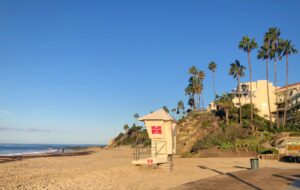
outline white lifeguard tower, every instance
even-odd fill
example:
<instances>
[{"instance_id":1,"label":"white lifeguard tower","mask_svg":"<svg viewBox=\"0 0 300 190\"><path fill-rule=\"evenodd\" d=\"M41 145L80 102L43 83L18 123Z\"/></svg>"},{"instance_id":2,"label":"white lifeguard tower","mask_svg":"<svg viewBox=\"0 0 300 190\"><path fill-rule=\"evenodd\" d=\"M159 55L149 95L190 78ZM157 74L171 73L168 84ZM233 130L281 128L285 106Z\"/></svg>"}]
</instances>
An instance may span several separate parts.
<instances>
[{"instance_id":1,"label":"white lifeguard tower","mask_svg":"<svg viewBox=\"0 0 300 190\"><path fill-rule=\"evenodd\" d=\"M172 168L172 157L176 152L176 127L177 121L163 109L159 110L139 118L137 119L144 122L150 139L151 139L151 157L144 159L140 159L132 161L132 164L137 165L151 165L168 164L171 170Z\"/></svg>"}]
</instances>

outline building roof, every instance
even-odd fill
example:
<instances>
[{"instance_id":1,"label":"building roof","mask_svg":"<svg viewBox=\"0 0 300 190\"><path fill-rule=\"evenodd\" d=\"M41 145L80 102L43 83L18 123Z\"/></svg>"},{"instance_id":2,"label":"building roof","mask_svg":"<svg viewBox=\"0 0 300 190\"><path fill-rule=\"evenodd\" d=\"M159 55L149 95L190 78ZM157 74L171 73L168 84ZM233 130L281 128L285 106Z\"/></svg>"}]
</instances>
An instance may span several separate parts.
<instances>
[{"instance_id":1,"label":"building roof","mask_svg":"<svg viewBox=\"0 0 300 190\"><path fill-rule=\"evenodd\" d=\"M287 85L288 88L295 86L296 86L300 85L300 82L296 82L298 83L295 83ZM283 90L287 87L285 86L281 87L276 90Z\"/></svg>"},{"instance_id":2,"label":"building roof","mask_svg":"<svg viewBox=\"0 0 300 190\"><path fill-rule=\"evenodd\" d=\"M176 123L176 120L169 114L163 109L160 109L152 113L146 115L137 119L140 121L149 120L158 120L171 121L175 121Z\"/></svg>"}]
</instances>

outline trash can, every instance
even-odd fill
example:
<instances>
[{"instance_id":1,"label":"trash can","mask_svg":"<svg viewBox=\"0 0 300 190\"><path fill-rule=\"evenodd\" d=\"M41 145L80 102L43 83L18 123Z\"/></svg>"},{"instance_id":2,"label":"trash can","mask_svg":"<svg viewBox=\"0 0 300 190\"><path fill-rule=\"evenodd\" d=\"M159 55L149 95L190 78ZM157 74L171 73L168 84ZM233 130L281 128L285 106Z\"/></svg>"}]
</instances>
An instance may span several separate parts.
<instances>
[{"instance_id":1,"label":"trash can","mask_svg":"<svg viewBox=\"0 0 300 190\"><path fill-rule=\"evenodd\" d=\"M259 159L257 158L252 158L251 160L250 158L251 169L258 169L259 167Z\"/></svg>"}]
</instances>

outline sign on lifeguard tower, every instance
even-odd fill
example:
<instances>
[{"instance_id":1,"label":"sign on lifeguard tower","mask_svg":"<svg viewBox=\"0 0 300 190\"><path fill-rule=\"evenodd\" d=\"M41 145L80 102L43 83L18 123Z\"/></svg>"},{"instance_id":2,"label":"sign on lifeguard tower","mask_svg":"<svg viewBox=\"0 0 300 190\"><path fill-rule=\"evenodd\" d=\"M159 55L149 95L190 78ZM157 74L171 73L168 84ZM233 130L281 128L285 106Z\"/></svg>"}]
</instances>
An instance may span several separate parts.
<instances>
[{"instance_id":1,"label":"sign on lifeguard tower","mask_svg":"<svg viewBox=\"0 0 300 190\"><path fill-rule=\"evenodd\" d=\"M150 139L151 139L151 157L144 159L136 160L132 161L132 164L137 165L151 165L156 164L154 165L165 164L169 163L172 168L172 155L176 153L176 124L177 124L176 120L163 109L159 110L139 118L137 119L144 122Z\"/></svg>"}]
</instances>

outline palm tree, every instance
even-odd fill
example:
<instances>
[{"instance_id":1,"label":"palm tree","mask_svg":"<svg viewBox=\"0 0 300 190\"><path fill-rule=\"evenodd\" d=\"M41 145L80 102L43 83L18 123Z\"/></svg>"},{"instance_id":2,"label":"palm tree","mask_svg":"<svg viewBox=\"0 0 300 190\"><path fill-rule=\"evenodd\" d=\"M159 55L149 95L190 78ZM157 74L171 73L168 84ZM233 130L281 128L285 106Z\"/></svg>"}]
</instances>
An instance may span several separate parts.
<instances>
[{"instance_id":1,"label":"palm tree","mask_svg":"<svg viewBox=\"0 0 300 190\"><path fill-rule=\"evenodd\" d=\"M163 108L168 114L169 112L169 108L168 110L167 106L163 106Z\"/></svg>"},{"instance_id":2,"label":"palm tree","mask_svg":"<svg viewBox=\"0 0 300 190\"><path fill-rule=\"evenodd\" d=\"M249 75L250 79L250 91L249 96L250 94L251 113L251 121L253 121L253 109L252 92L252 67L251 63L250 54L252 50L258 47L258 45L253 37L251 40L248 36L244 36L240 42L239 43L239 49L241 49L245 52L247 52L248 56Z\"/></svg>"},{"instance_id":3,"label":"palm tree","mask_svg":"<svg viewBox=\"0 0 300 190\"><path fill-rule=\"evenodd\" d=\"M196 75L195 82L196 80L195 84L196 82L195 87L195 94L197 94L198 98L198 102L195 102L197 108L200 109L200 99L201 93L203 88L201 79L197 76Z\"/></svg>"},{"instance_id":4,"label":"palm tree","mask_svg":"<svg viewBox=\"0 0 300 190\"><path fill-rule=\"evenodd\" d=\"M177 105L177 114L180 114L181 110L183 114L185 114L185 110L184 103L182 100L180 100Z\"/></svg>"},{"instance_id":5,"label":"palm tree","mask_svg":"<svg viewBox=\"0 0 300 190\"><path fill-rule=\"evenodd\" d=\"M233 64L232 62L230 67L229 74L229 75L233 76L234 79L237 79L238 84L237 88L237 92L239 99L239 118L240 118L239 120L241 124L242 122L242 117L241 100L240 83L240 78L241 78L245 75L244 70L245 72L246 67L244 67L244 66L240 64L239 60L235 60L235 61Z\"/></svg>"},{"instance_id":6,"label":"palm tree","mask_svg":"<svg viewBox=\"0 0 300 190\"><path fill-rule=\"evenodd\" d=\"M194 75L196 75L198 71L198 70L195 66L191 66L193 67L189 68L189 74Z\"/></svg>"},{"instance_id":7,"label":"palm tree","mask_svg":"<svg viewBox=\"0 0 300 190\"><path fill-rule=\"evenodd\" d=\"M189 79L189 83L187 87L185 89L185 93L190 96L189 98L189 102L188 104L192 107L194 111L196 107L194 99L195 97L196 92L198 87L197 86L198 80L197 82L197 77L198 69L194 66L192 66L189 70L189 74L191 74L191 77Z\"/></svg>"},{"instance_id":8,"label":"palm tree","mask_svg":"<svg viewBox=\"0 0 300 190\"><path fill-rule=\"evenodd\" d=\"M194 96L196 92L195 90L196 82L195 78L193 76L191 77L190 77L188 86L185 89L185 94L188 95L189 95L188 105L195 110L195 105Z\"/></svg>"},{"instance_id":9,"label":"palm tree","mask_svg":"<svg viewBox=\"0 0 300 190\"><path fill-rule=\"evenodd\" d=\"M296 50L294 45L293 45L291 40L280 40L279 45L281 48L282 56L285 56L286 60L286 90L285 101L284 118L283 123L283 127L285 127L286 123L286 117L287 105L288 89L288 59L289 55L298 53L297 52L297 48Z\"/></svg>"},{"instance_id":10,"label":"palm tree","mask_svg":"<svg viewBox=\"0 0 300 190\"><path fill-rule=\"evenodd\" d=\"M137 113L135 113L134 116L135 119L138 119L139 118L139 114Z\"/></svg>"},{"instance_id":11,"label":"palm tree","mask_svg":"<svg viewBox=\"0 0 300 190\"><path fill-rule=\"evenodd\" d=\"M129 125L127 124L126 123L123 127L124 131L125 129L126 135L128 133Z\"/></svg>"},{"instance_id":12,"label":"palm tree","mask_svg":"<svg viewBox=\"0 0 300 190\"><path fill-rule=\"evenodd\" d=\"M188 105L192 108L193 108L194 111L195 108L195 101L193 97L191 95L188 100ZM188 109L187 112L190 112L192 110L190 109Z\"/></svg>"},{"instance_id":13,"label":"palm tree","mask_svg":"<svg viewBox=\"0 0 300 190\"><path fill-rule=\"evenodd\" d=\"M258 49L258 53L257 57L258 59L262 59L266 61L266 82L267 92L268 106L269 116L270 124L270 128L272 128L272 119L270 103L269 88L269 80L268 71L268 67L269 51L269 40L267 35L265 35L264 38L264 46L261 46L259 50Z\"/></svg>"},{"instance_id":14,"label":"palm tree","mask_svg":"<svg viewBox=\"0 0 300 190\"><path fill-rule=\"evenodd\" d=\"M231 107L232 109L233 105L232 98L230 94L225 94L221 96L216 96L215 104L218 106L218 109L223 109L225 113L226 119L226 124L229 125L229 111Z\"/></svg>"},{"instance_id":15,"label":"palm tree","mask_svg":"<svg viewBox=\"0 0 300 190\"><path fill-rule=\"evenodd\" d=\"M280 34L280 29L273 27L274 28L269 28L268 33L267 31L270 41L270 60L274 59L274 82L275 88L276 106L277 104L278 103L277 92L277 58L281 56L281 51L278 43ZM276 107L276 118L277 128L279 128L279 118L278 107L277 105Z\"/></svg>"},{"instance_id":16,"label":"palm tree","mask_svg":"<svg viewBox=\"0 0 300 190\"><path fill-rule=\"evenodd\" d=\"M205 72L201 70L199 72L198 70L197 77L197 82L198 80L197 84L197 88L199 103L198 101L199 107L198 106L199 110L201 106L200 97L202 93L203 95L203 81L205 78ZM202 102L204 105L204 100L202 95Z\"/></svg>"},{"instance_id":17,"label":"palm tree","mask_svg":"<svg viewBox=\"0 0 300 190\"><path fill-rule=\"evenodd\" d=\"M216 95L215 82L215 74L217 66L217 64L213 61L212 60L209 64L208 69L212 72L213 84L214 95L214 99L216 99Z\"/></svg>"}]
</instances>

